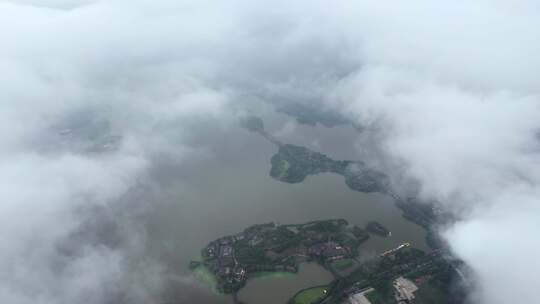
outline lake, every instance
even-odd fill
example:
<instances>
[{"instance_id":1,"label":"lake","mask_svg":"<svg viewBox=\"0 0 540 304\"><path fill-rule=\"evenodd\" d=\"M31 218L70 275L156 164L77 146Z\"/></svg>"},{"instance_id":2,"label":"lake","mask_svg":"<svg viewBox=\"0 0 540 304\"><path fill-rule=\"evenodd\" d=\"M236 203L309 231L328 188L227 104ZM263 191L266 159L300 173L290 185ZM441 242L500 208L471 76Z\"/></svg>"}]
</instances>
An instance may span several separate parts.
<instances>
[{"instance_id":1,"label":"lake","mask_svg":"<svg viewBox=\"0 0 540 304\"><path fill-rule=\"evenodd\" d=\"M269 175L271 157L278 149L259 135L241 128L235 123L222 125L209 122L197 130L189 141L194 150L188 161L161 160L152 172L152 178L157 181L156 200L160 201L153 211L148 224L148 235L150 250L166 267L167 290L165 298L176 303L232 303L230 297L215 294L208 286L195 278L188 268L189 261L199 256L199 251L211 241L222 236L239 232L250 225L268 222L277 222L283 224L300 223L319 219L344 218L352 224L363 226L369 221L376 220L392 230L392 236L388 238L373 236L360 247L361 255L373 256L407 241L422 249L427 249L424 239L426 233L422 228L402 218L400 210L395 207L391 197L376 193L368 194L352 191L345 185L343 177L335 174L322 174L308 177L303 183L289 184L274 180ZM343 126L331 128L296 125L294 120L284 114L266 113L262 117L265 121L267 131L286 143L301 145L328 155L335 159L353 159L358 153L354 144L359 134L353 127ZM283 303L301 288L328 283L333 278L328 272L315 264L302 266L299 274L286 276L282 278L272 277L249 280L246 287L239 293L239 298L249 304Z\"/></svg>"}]
</instances>

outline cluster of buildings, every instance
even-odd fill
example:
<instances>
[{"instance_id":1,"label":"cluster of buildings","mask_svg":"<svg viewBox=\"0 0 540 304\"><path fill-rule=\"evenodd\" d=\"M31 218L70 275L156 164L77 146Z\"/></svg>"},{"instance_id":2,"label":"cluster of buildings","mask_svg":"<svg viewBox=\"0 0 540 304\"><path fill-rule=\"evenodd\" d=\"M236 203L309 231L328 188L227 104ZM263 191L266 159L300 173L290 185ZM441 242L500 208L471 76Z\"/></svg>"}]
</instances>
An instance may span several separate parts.
<instances>
[{"instance_id":1,"label":"cluster of buildings","mask_svg":"<svg viewBox=\"0 0 540 304\"><path fill-rule=\"evenodd\" d=\"M265 242L265 233L273 231L276 227L276 223L267 223L269 224L256 225L249 228L240 233L220 238L212 242L202 250L203 263L211 272L215 274L218 280L218 289L226 293L232 293L243 287L249 273L267 271L277 271L298 272L298 265L280 265L282 264L271 265L243 262L239 251L244 247L254 247Z\"/></svg>"},{"instance_id":2,"label":"cluster of buildings","mask_svg":"<svg viewBox=\"0 0 540 304\"><path fill-rule=\"evenodd\" d=\"M419 289L413 282L403 277L398 277L393 283L395 299L398 304L405 304L410 303L415 297L413 293Z\"/></svg>"},{"instance_id":3,"label":"cluster of buildings","mask_svg":"<svg viewBox=\"0 0 540 304\"><path fill-rule=\"evenodd\" d=\"M373 291L374 291L374 289L370 287L363 289L355 293L350 295L346 303L349 304L371 304L371 302L367 299L365 295Z\"/></svg>"},{"instance_id":4,"label":"cluster of buildings","mask_svg":"<svg viewBox=\"0 0 540 304\"><path fill-rule=\"evenodd\" d=\"M234 293L242 288L247 280L249 275L258 272L298 272L298 265L303 261L316 261L325 267L331 267L331 262L351 258L357 255L357 245L366 238L358 239L348 226L347 220L339 219L322 221L315 221L304 224L292 225L278 225L274 223L260 224L249 227L240 233L219 238L207 245L202 251L203 262L192 263L191 267L193 268L203 265L217 277L217 288L224 293Z\"/></svg>"},{"instance_id":5,"label":"cluster of buildings","mask_svg":"<svg viewBox=\"0 0 540 304\"><path fill-rule=\"evenodd\" d=\"M225 291L233 290L235 285L243 285L247 278L247 273L245 267L241 265L236 261L235 254L235 250L233 245L234 239L231 237L226 237L217 240L208 245L203 252L203 257L205 261L205 265L219 278L218 289Z\"/></svg>"},{"instance_id":6,"label":"cluster of buildings","mask_svg":"<svg viewBox=\"0 0 540 304\"><path fill-rule=\"evenodd\" d=\"M346 299L345 304L371 304L370 298L370 292L378 292L371 287L378 283L387 281L392 287L391 293L377 294L378 298L382 297L392 303L401 304L409 304L417 301L417 292L420 286L424 284L431 279L436 274L446 269L445 263L441 263L443 258L440 251L436 250L426 254L418 254L421 252L413 248L406 251L401 250L410 247L410 243L405 243L395 248L387 251L381 254L382 262L381 266L373 269L373 275L368 279L361 279L349 287L343 290L342 294Z\"/></svg>"},{"instance_id":7,"label":"cluster of buildings","mask_svg":"<svg viewBox=\"0 0 540 304\"><path fill-rule=\"evenodd\" d=\"M325 261L330 261L342 259L347 258L352 256L352 250L349 248L341 245L333 241L327 241L329 242L318 243L308 248L307 253L308 255L313 257L322 259Z\"/></svg>"},{"instance_id":8,"label":"cluster of buildings","mask_svg":"<svg viewBox=\"0 0 540 304\"><path fill-rule=\"evenodd\" d=\"M418 289L417 285L410 280L400 276L392 282L394 298L397 304L410 304L415 298L414 294ZM345 303L348 304L373 304L366 295L376 290L370 287L361 289L357 289L351 288L348 293L347 291L348 297Z\"/></svg>"}]
</instances>

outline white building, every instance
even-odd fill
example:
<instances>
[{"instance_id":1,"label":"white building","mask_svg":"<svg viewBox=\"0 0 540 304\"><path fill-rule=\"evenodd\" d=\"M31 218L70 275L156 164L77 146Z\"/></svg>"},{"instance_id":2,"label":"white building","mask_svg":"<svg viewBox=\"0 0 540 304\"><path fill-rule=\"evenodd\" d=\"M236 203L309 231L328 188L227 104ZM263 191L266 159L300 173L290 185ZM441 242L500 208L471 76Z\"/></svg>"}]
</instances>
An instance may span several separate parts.
<instances>
[{"instance_id":1,"label":"white building","mask_svg":"<svg viewBox=\"0 0 540 304\"><path fill-rule=\"evenodd\" d=\"M350 296L348 299L348 304L371 304L371 303L364 295L371 292L375 290L373 288L369 288Z\"/></svg>"},{"instance_id":2,"label":"white building","mask_svg":"<svg viewBox=\"0 0 540 304\"><path fill-rule=\"evenodd\" d=\"M395 299L396 299L398 303L408 303L414 299L415 298L414 293L414 292L418 290L418 287L411 281L402 277L398 277L394 282L393 285L395 289Z\"/></svg>"}]
</instances>

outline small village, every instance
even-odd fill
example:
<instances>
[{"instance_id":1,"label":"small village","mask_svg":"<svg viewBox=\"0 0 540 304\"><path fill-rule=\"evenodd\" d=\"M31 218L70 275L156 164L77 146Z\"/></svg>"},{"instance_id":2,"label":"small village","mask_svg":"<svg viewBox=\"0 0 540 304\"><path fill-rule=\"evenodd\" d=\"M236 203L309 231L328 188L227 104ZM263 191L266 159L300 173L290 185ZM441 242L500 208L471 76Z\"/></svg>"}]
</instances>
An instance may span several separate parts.
<instances>
[{"instance_id":1,"label":"small village","mask_svg":"<svg viewBox=\"0 0 540 304\"><path fill-rule=\"evenodd\" d=\"M191 262L191 268L204 266L216 276L218 283L217 289L224 293L234 293L241 289L250 275L263 272L287 272L296 273L301 262L316 262L326 268L331 268L332 263L341 260L355 258L358 254L358 246L370 237L364 229L356 226L350 227L347 221L343 219L331 220L317 221L296 225L280 225L273 223L252 226L237 234L220 238L207 245L201 252L202 262Z\"/></svg>"},{"instance_id":2,"label":"small village","mask_svg":"<svg viewBox=\"0 0 540 304\"><path fill-rule=\"evenodd\" d=\"M408 242L387 250L368 261L358 261L358 247L369 238L371 233L381 238L392 234L381 223L369 222L366 229L350 225L345 219L331 219L291 225L284 225L269 223L250 226L240 233L219 238L209 243L201 252L202 261L191 261L191 268L205 267L216 279L216 289L222 293L232 295L236 303L243 303L238 300L237 294L245 285L248 279L262 273L282 272L297 273L300 263L316 262L333 274L335 279L327 286L319 286L300 291L290 299L289 304L374 304L391 303L395 304L422 303L422 287L438 280L445 280L456 275L456 269L445 259L442 251L436 250L426 253L413 247ZM314 291L319 293L318 297L313 298ZM310 294L310 299L306 300L305 294Z\"/></svg>"},{"instance_id":3,"label":"small village","mask_svg":"<svg viewBox=\"0 0 540 304\"><path fill-rule=\"evenodd\" d=\"M397 247L384 252L378 257L363 264L348 276L337 279L327 286L318 299L308 303L315 304L389 304L460 303L464 294L464 289L452 290L450 286L456 286L456 282L462 279L456 265L447 259L443 251L437 250L427 253L413 247L407 242ZM289 304L306 303L301 301L296 301L294 297ZM295 297L301 299L302 293L310 290L308 289L298 293Z\"/></svg>"}]
</instances>

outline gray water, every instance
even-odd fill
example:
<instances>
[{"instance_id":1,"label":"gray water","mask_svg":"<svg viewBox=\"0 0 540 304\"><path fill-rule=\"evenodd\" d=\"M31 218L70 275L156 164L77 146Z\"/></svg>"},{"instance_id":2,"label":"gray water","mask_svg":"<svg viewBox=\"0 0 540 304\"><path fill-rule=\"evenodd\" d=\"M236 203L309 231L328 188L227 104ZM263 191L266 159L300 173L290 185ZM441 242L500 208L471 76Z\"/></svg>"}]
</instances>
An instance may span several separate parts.
<instances>
[{"instance_id":1,"label":"gray water","mask_svg":"<svg viewBox=\"0 0 540 304\"><path fill-rule=\"evenodd\" d=\"M392 231L392 236L388 238L373 236L361 246L361 253L366 256L375 255L404 242L409 242L422 249L426 248L424 240L425 230L402 218L400 210L395 207L391 198L381 194L368 194L352 191L345 184L342 176L327 174L308 177L302 184L289 184L276 181L269 176L270 158L278 149L256 133L251 133L232 123L224 127L210 125L200 130L190 141L197 149L187 163L165 161L157 167L154 174L160 185L159 192L161 204L154 212L148 234L154 252L168 267L167 272L170 276L167 299L181 303L231 303L230 298L214 294L207 286L196 280L187 268L189 261L198 256L201 248L218 237L239 232L250 225L272 221L285 224L332 218L345 218L352 224L363 226L370 220L379 221ZM293 120L282 114L272 114L264 117L267 130L284 142L306 146L337 159L354 159L356 152L353 146L359 131L347 126L331 128L302 126L295 126ZM283 303L299 289L329 283L333 277L318 265L304 265L299 274L282 278L264 278L251 280L240 293L240 299L250 303Z\"/></svg>"}]
</instances>

